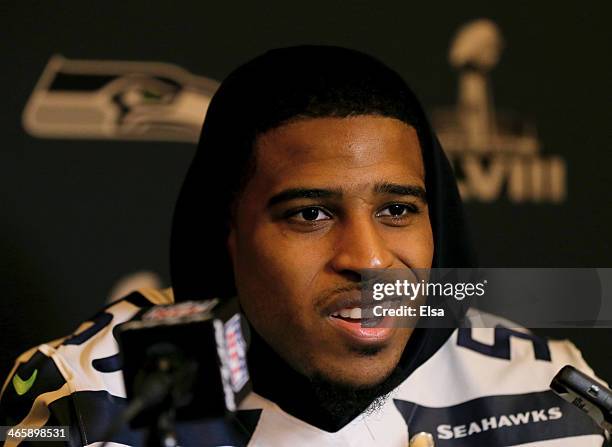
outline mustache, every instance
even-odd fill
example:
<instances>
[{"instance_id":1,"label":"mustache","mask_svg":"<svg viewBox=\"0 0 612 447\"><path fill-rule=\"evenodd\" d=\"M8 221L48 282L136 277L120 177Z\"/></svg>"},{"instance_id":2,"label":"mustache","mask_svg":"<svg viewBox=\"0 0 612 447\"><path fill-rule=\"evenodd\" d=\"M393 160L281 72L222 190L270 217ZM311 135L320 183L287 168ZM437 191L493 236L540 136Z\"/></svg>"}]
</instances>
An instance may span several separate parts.
<instances>
[{"instance_id":1,"label":"mustache","mask_svg":"<svg viewBox=\"0 0 612 447\"><path fill-rule=\"evenodd\" d=\"M357 297L353 292L357 291L361 292L372 288L377 279L373 278L367 280L339 285L325 290L317 295L314 302L316 310L326 315L328 314L331 308L346 307L353 307L363 303L366 299L361 293Z\"/></svg>"}]
</instances>

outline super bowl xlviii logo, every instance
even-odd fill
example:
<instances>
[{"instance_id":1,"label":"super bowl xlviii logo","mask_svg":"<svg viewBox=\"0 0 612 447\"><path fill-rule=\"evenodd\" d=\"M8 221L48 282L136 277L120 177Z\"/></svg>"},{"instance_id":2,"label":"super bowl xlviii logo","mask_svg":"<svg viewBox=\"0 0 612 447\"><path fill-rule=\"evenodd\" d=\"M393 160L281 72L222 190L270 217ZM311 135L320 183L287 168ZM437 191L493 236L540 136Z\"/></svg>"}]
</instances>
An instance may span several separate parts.
<instances>
[{"instance_id":1,"label":"super bowl xlviii logo","mask_svg":"<svg viewBox=\"0 0 612 447\"><path fill-rule=\"evenodd\" d=\"M50 59L26 105L22 117L24 128L32 135L44 138L142 140L197 142L208 104L219 83L214 80L192 74L184 69L171 64L156 62L72 60L56 55Z\"/></svg>"},{"instance_id":2,"label":"super bowl xlviii logo","mask_svg":"<svg viewBox=\"0 0 612 447\"><path fill-rule=\"evenodd\" d=\"M566 197L566 163L559 155L542 155L535 125L508 111L495 109L488 73L498 64L503 44L501 34L495 23L486 19L479 19L465 25L458 30L451 44L449 58L451 64L459 72L457 104L453 107L437 108L432 115L432 120L442 144L450 158L458 178L461 195L464 199L485 202L491 202L499 199L505 194L508 200L515 203L526 202L563 202Z\"/></svg>"}]
</instances>

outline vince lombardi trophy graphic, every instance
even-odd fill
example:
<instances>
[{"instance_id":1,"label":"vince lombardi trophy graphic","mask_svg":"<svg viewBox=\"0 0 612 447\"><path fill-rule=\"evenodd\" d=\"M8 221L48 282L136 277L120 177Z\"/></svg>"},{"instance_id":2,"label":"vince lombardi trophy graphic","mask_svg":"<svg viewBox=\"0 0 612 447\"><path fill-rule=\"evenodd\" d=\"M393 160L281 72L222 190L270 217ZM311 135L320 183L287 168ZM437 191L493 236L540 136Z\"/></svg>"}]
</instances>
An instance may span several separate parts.
<instances>
[{"instance_id":1,"label":"vince lombardi trophy graphic","mask_svg":"<svg viewBox=\"0 0 612 447\"><path fill-rule=\"evenodd\" d=\"M460 28L451 46L449 57L451 65L460 71L459 80L457 113L464 131L467 145L474 150L480 152L489 150L494 146L493 141L496 134L496 120L491 89L489 85L488 73L498 63L503 45L502 37L495 23L486 19L480 19L469 23Z\"/></svg>"}]
</instances>

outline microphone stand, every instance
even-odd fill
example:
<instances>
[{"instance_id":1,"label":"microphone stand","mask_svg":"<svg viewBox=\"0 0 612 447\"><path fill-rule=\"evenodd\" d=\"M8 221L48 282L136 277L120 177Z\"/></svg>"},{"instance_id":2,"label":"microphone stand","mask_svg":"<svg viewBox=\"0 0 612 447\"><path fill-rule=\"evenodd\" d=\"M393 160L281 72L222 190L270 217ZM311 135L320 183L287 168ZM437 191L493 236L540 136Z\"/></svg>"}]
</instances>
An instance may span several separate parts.
<instances>
[{"instance_id":1,"label":"microphone stand","mask_svg":"<svg viewBox=\"0 0 612 447\"><path fill-rule=\"evenodd\" d=\"M147 430L146 445L153 447L176 447L178 443L175 426L176 418L176 409L189 403L192 398L191 389L195 378L197 367L196 363L183 357L178 349L174 345L163 343L151 347L148 351L154 366L153 373L148 375L135 390L137 396L151 396L150 391L159 396L163 395L163 399L153 398L145 408L151 408L151 422ZM160 386L164 389L164 393L155 393L155 388Z\"/></svg>"},{"instance_id":2,"label":"microphone stand","mask_svg":"<svg viewBox=\"0 0 612 447\"><path fill-rule=\"evenodd\" d=\"M171 407L160 412L155 423L150 425L148 429L145 445L153 447L178 447L178 442L175 427L175 409Z\"/></svg>"},{"instance_id":3,"label":"microphone stand","mask_svg":"<svg viewBox=\"0 0 612 447\"><path fill-rule=\"evenodd\" d=\"M104 441L103 447L120 431L122 427L136 417L148 419L145 441L145 446L158 447L176 447L178 443L175 426L176 416L176 409L189 403L192 399L191 390L196 377L197 365L193 360L184 358L174 344L159 343L149 348L147 352L149 359L145 368L138 373L134 386L134 397L128 406L111 425L103 437Z\"/></svg>"}]
</instances>

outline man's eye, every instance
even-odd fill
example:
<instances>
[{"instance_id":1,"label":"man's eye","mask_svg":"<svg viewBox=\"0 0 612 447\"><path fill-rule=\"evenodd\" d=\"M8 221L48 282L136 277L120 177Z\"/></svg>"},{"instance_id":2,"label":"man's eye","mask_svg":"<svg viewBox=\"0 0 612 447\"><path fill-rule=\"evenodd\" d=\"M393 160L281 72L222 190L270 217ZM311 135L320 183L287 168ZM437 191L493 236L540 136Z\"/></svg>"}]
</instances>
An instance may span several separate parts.
<instances>
[{"instance_id":1,"label":"man's eye","mask_svg":"<svg viewBox=\"0 0 612 447\"><path fill-rule=\"evenodd\" d=\"M306 208L300 210L292 215L291 217L298 220L303 221L314 221L327 220L331 217L321 209L314 207L310 207Z\"/></svg>"},{"instance_id":2,"label":"man's eye","mask_svg":"<svg viewBox=\"0 0 612 447\"><path fill-rule=\"evenodd\" d=\"M377 214L378 217L384 217L399 218L404 217L409 214L414 214L418 212L416 205L410 204L394 204L386 207Z\"/></svg>"}]
</instances>

